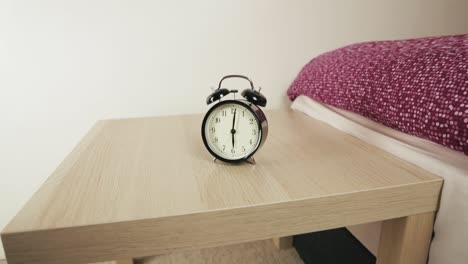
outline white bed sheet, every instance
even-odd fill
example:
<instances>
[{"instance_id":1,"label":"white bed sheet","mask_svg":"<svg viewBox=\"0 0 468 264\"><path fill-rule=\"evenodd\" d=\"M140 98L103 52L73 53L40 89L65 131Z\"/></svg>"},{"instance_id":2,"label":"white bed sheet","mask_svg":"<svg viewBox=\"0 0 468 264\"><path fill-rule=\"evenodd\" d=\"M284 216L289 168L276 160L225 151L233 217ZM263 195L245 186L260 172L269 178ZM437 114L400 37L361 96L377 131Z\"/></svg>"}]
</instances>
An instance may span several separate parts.
<instances>
[{"instance_id":1,"label":"white bed sheet","mask_svg":"<svg viewBox=\"0 0 468 264\"><path fill-rule=\"evenodd\" d=\"M365 141L444 178L444 182L441 199L441 205L436 217L434 228L435 234L431 246L429 257L429 264L456 264L468 262L468 250L466 249L468 241L468 156L437 144L387 127L357 114L320 103L305 96L298 96L290 107L302 112L309 116L322 121L353 136ZM371 251L377 256L378 240L380 229L380 223L374 223L347 228Z\"/></svg>"}]
</instances>

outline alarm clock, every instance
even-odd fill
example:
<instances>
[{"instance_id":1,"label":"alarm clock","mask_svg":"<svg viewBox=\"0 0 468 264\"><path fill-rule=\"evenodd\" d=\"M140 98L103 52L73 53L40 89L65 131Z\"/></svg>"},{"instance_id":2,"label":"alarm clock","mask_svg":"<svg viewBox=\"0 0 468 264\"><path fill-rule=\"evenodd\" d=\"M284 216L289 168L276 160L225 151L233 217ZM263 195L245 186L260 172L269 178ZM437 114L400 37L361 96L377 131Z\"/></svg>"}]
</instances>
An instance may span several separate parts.
<instances>
[{"instance_id":1,"label":"alarm clock","mask_svg":"<svg viewBox=\"0 0 468 264\"><path fill-rule=\"evenodd\" d=\"M245 161L255 164L253 156L264 143L268 134L268 123L265 115L259 107L265 107L267 103L267 98L260 93L260 89L256 90L252 82L248 77L241 75L227 75L221 79L218 86L207 98L206 102L208 105L215 103L208 111L204 117L201 129L201 133L204 145L214 158L229 163L237 163ZM242 99L235 99L235 96L238 90L231 90L222 87L222 82L229 78L239 78L247 80L251 87L246 89L241 93ZM234 99L225 99L231 93Z\"/></svg>"}]
</instances>

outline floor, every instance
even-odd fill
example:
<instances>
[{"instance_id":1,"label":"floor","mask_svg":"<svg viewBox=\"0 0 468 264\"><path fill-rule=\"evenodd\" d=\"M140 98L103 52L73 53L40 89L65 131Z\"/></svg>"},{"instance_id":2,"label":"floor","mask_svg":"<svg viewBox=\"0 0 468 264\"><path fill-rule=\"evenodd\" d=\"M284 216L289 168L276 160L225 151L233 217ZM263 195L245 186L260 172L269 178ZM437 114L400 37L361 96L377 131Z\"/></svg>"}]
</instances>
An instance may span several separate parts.
<instances>
[{"instance_id":1,"label":"floor","mask_svg":"<svg viewBox=\"0 0 468 264\"><path fill-rule=\"evenodd\" d=\"M216 264L221 263L230 264L241 263L276 264L284 263L293 264L303 263L299 256L294 248L283 250L279 250L275 248L271 240L266 240L262 241L259 241L221 247L204 249L158 256L144 259L143 264L183 264L187 263L198 264Z\"/></svg>"},{"instance_id":2,"label":"floor","mask_svg":"<svg viewBox=\"0 0 468 264\"><path fill-rule=\"evenodd\" d=\"M139 260L137 263L146 264L216 264L220 263L227 264L248 263L263 264L278 264L282 263L295 264L302 264L302 261L294 248L283 250L279 250L274 247L272 240L264 240L262 241L258 241L234 245L196 250L188 251L151 257ZM102 262L94 264L114 264L114 262ZM7 264L6 261L0 260L0 264Z\"/></svg>"}]
</instances>

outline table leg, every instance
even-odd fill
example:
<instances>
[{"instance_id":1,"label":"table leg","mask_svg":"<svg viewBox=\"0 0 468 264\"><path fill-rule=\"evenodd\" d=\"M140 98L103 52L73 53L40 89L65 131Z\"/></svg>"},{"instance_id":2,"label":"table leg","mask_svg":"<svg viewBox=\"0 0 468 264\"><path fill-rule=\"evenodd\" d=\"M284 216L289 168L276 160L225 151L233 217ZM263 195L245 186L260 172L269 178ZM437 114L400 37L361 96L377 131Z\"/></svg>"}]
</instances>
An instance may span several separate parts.
<instances>
[{"instance_id":1,"label":"table leg","mask_svg":"<svg viewBox=\"0 0 468 264\"><path fill-rule=\"evenodd\" d=\"M129 258L130 259L120 259L115 261L115 264L134 264L134 263L133 259Z\"/></svg>"},{"instance_id":2,"label":"table leg","mask_svg":"<svg viewBox=\"0 0 468 264\"><path fill-rule=\"evenodd\" d=\"M435 212L429 212L431 213L426 213L383 221L381 232L377 260L377 264L425 264L427 260L427 257L432 236L433 227Z\"/></svg>"},{"instance_id":3,"label":"table leg","mask_svg":"<svg viewBox=\"0 0 468 264\"><path fill-rule=\"evenodd\" d=\"M293 237L291 236L286 236L288 237L283 237L273 238L273 243L275 244L276 248L281 250L291 248L293 245Z\"/></svg>"}]
</instances>

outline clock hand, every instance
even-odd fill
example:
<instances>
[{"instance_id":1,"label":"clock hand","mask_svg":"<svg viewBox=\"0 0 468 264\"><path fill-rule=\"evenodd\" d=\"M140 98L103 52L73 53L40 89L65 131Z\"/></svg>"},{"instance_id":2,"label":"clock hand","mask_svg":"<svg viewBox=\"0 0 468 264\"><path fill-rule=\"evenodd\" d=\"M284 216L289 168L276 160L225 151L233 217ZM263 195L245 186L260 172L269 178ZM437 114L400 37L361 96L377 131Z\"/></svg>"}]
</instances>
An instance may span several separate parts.
<instances>
[{"instance_id":1,"label":"clock hand","mask_svg":"<svg viewBox=\"0 0 468 264\"><path fill-rule=\"evenodd\" d=\"M234 112L232 126L231 132L232 136L232 147L234 148L235 143L235 139L234 136L235 132L236 132L234 128L235 126L235 120L237 109L237 107Z\"/></svg>"},{"instance_id":2,"label":"clock hand","mask_svg":"<svg viewBox=\"0 0 468 264\"><path fill-rule=\"evenodd\" d=\"M235 121L237 109L235 109L233 117L232 128L233 130L235 126Z\"/></svg>"}]
</instances>

